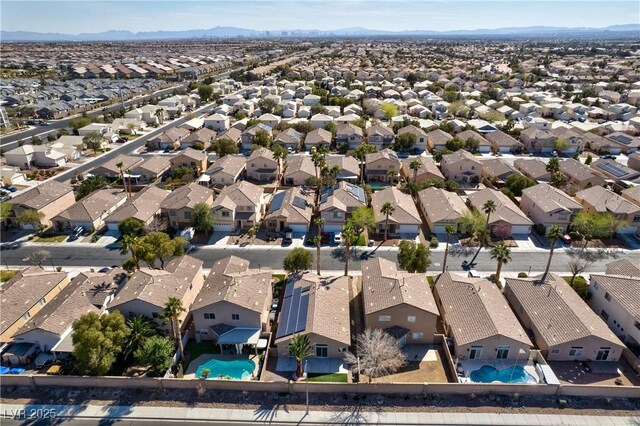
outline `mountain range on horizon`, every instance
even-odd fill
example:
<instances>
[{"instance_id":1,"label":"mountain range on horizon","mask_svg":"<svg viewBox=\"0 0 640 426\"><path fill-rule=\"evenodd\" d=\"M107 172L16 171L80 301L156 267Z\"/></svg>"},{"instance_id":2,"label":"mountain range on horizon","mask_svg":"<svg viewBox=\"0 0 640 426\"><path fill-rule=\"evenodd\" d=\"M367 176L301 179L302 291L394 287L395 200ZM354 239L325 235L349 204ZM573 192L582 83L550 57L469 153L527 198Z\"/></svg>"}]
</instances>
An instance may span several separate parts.
<instances>
[{"instance_id":1,"label":"mountain range on horizon","mask_svg":"<svg viewBox=\"0 0 640 426\"><path fill-rule=\"evenodd\" d=\"M627 37L640 37L640 24L623 24L609 26L601 28L536 26L522 27L512 27L492 29L458 30L442 31L420 30L389 31L369 29L360 27L345 28L332 30L303 30L299 29L285 30L262 31L235 27L224 27L218 26L208 29L199 29L179 31L159 31L135 32L124 30L113 30L96 33L67 34L59 33L45 33L26 31L0 31L0 41L4 42L37 41L43 42L50 41L123 41L150 40L193 39L250 38L309 37L369 37L378 36L391 37L395 36L402 37L471 37L475 36L496 37L516 36L521 37L562 37L616 35Z\"/></svg>"}]
</instances>

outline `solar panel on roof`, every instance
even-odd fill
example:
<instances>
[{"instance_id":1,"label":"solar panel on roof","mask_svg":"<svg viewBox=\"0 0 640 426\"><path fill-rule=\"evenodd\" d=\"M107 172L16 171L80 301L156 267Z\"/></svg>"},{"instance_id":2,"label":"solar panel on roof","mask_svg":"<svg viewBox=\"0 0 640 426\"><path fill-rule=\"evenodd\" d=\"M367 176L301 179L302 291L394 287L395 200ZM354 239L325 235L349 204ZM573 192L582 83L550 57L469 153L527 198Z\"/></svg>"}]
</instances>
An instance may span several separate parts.
<instances>
[{"instance_id":1,"label":"solar panel on roof","mask_svg":"<svg viewBox=\"0 0 640 426\"><path fill-rule=\"evenodd\" d=\"M292 201L292 205L298 208L305 209L307 205L307 202L303 198L296 196L295 195Z\"/></svg>"},{"instance_id":2,"label":"solar panel on roof","mask_svg":"<svg viewBox=\"0 0 640 426\"><path fill-rule=\"evenodd\" d=\"M269 212L272 212L278 210L281 206L284 199L285 192L281 192L276 194L273 198L269 208Z\"/></svg>"},{"instance_id":3,"label":"solar panel on roof","mask_svg":"<svg viewBox=\"0 0 640 426\"><path fill-rule=\"evenodd\" d=\"M623 170L620 168L615 166L615 165L608 163L598 163L597 166L610 174L619 178L626 175L627 173Z\"/></svg>"},{"instance_id":4,"label":"solar panel on roof","mask_svg":"<svg viewBox=\"0 0 640 426\"><path fill-rule=\"evenodd\" d=\"M306 330L306 325L308 312L309 300L309 295L308 293L300 297L299 308L295 330L294 332L300 332Z\"/></svg>"},{"instance_id":5,"label":"solar panel on roof","mask_svg":"<svg viewBox=\"0 0 640 426\"><path fill-rule=\"evenodd\" d=\"M291 296L293 291L294 283L292 282L288 282L285 287L285 291L284 298L292 297Z\"/></svg>"},{"instance_id":6,"label":"solar panel on roof","mask_svg":"<svg viewBox=\"0 0 640 426\"><path fill-rule=\"evenodd\" d=\"M285 287L285 294L276 338L287 336L305 330L308 311L309 299L309 286L302 288L294 288L294 283L292 282Z\"/></svg>"},{"instance_id":7,"label":"solar panel on roof","mask_svg":"<svg viewBox=\"0 0 640 426\"><path fill-rule=\"evenodd\" d=\"M614 136L610 136L610 138L620 143L622 143L626 145L631 143L632 139L629 137L625 135L612 135Z\"/></svg>"}]
</instances>

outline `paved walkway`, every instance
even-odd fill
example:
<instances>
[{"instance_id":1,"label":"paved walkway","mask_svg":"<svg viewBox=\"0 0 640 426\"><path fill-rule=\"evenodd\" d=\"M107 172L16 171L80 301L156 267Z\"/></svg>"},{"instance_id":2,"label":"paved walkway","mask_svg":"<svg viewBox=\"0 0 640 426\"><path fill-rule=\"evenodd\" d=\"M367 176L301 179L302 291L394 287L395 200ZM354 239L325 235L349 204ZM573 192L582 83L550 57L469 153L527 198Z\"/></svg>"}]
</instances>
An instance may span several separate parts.
<instances>
[{"instance_id":1,"label":"paved walkway","mask_svg":"<svg viewBox=\"0 0 640 426\"><path fill-rule=\"evenodd\" d=\"M95 420L125 420L206 421L222 424L244 423L251 424L267 423L282 424L368 424L391 425L536 425L592 426L638 425L640 417L589 416L571 415L515 414L473 413L383 412L361 411L356 407L348 411L313 411L306 415L304 411L289 411L285 408L262 407L255 410L235 409L168 407L152 407L56 405L33 405L3 404L0 418L20 420L39 410L55 410L56 419Z\"/></svg>"}]
</instances>

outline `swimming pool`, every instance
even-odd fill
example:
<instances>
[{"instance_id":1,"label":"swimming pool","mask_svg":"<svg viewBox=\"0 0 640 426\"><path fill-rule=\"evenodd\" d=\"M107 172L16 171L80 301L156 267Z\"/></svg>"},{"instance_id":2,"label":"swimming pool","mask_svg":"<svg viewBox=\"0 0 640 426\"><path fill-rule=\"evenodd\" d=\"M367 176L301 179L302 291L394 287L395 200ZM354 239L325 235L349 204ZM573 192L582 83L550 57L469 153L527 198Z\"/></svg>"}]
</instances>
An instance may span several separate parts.
<instances>
[{"instance_id":1,"label":"swimming pool","mask_svg":"<svg viewBox=\"0 0 640 426\"><path fill-rule=\"evenodd\" d=\"M211 359L197 367L195 374L195 378L201 378L202 371L205 369L209 369L208 379L213 379L230 378L234 380L242 380L249 376L251 376L255 368L255 363L251 360L247 359L231 360L226 361L224 360Z\"/></svg>"},{"instance_id":2,"label":"swimming pool","mask_svg":"<svg viewBox=\"0 0 640 426\"><path fill-rule=\"evenodd\" d=\"M518 365L513 366L505 369L499 370L492 366L488 365L484 365L480 369L472 371L470 374L471 381L478 383L491 383L496 381L504 383L519 383L536 384L537 382L536 378L524 370L524 368Z\"/></svg>"}]
</instances>

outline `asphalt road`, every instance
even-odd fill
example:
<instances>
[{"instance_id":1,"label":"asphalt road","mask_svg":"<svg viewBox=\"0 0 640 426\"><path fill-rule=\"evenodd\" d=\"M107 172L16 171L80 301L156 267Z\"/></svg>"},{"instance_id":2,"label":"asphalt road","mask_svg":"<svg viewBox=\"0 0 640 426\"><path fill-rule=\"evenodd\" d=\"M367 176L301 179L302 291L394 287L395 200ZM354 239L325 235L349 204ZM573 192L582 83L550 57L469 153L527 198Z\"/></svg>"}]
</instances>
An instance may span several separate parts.
<instances>
[{"instance_id":1,"label":"asphalt road","mask_svg":"<svg viewBox=\"0 0 640 426\"><path fill-rule=\"evenodd\" d=\"M23 266L27 264L24 259L38 247L50 252L53 258L43 266L53 265L67 267L101 267L121 264L128 256L120 254L118 249L110 250L101 246L87 244L81 247L77 244L57 244L21 245L16 243L12 246L4 245L1 252L2 266ZM283 260L290 250L286 248L276 247L269 249L250 247L244 248L232 246L225 247L205 246L196 246L189 254L204 261L204 268L211 268L214 262L228 256L233 255L248 259L253 268L267 268L281 270ZM512 261L503 266L503 271L514 272L528 272L530 265L532 273L544 270L549 255L544 251L515 251L511 253ZM321 248L321 270L330 270L335 271L344 270L343 251L339 248ZM586 272L604 272L606 264L614 260L625 258L640 264L640 252L621 254L617 256L599 260L592 262ZM551 271L561 273L569 272L568 262L573 258L565 251L556 249L552 260ZM475 269L482 272L491 272L496 270L496 261L490 258L490 250L483 250L476 260L477 264ZM358 271L363 260L360 255L365 251L370 252L372 248L358 248L353 250L349 270ZM470 260L472 256L448 256L448 271L462 271L462 260ZM428 271L441 271L444 251L434 251L431 256L433 262ZM377 251L376 256L396 261L398 252L383 248ZM315 259L315 248L309 248L312 252Z\"/></svg>"}]
</instances>

